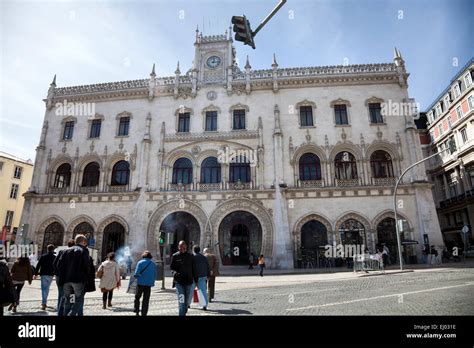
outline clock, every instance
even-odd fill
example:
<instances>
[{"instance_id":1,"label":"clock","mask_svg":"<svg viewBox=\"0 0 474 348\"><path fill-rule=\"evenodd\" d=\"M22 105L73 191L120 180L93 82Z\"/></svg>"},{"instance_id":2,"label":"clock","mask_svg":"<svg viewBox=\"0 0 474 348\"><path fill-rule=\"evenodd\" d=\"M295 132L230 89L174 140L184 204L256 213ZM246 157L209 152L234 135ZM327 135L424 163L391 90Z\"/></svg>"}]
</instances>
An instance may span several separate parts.
<instances>
[{"instance_id":1,"label":"clock","mask_svg":"<svg viewBox=\"0 0 474 348\"><path fill-rule=\"evenodd\" d=\"M214 69L218 67L221 63L221 58L217 56L212 56L207 59L206 64L209 68Z\"/></svg>"}]
</instances>

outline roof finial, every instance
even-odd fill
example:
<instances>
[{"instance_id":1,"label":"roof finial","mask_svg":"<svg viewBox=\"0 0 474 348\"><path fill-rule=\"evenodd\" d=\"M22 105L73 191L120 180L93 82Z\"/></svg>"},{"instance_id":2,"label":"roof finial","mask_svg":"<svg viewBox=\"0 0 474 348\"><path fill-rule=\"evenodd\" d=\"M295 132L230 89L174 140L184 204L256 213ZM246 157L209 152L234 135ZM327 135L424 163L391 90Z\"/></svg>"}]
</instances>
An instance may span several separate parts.
<instances>
[{"instance_id":1,"label":"roof finial","mask_svg":"<svg viewBox=\"0 0 474 348\"><path fill-rule=\"evenodd\" d=\"M180 74L181 72L180 73L179 60L177 63L177 68L175 72L175 74Z\"/></svg>"},{"instance_id":2,"label":"roof finial","mask_svg":"<svg viewBox=\"0 0 474 348\"><path fill-rule=\"evenodd\" d=\"M394 59L400 58L400 54L396 47L394 47Z\"/></svg>"},{"instance_id":3,"label":"roof finial","mask_svg":"<svg viewBox=\"0 0 474 348\"><path fill-rule=\"evenodd\" d=\"M249 56L247 55L246 63L245 68L246 69L251 69L251 66L249 62Z\"/></svg>"},{"instance_id":4,"label":"roof finial","mask_svg":"<svg viewBox=\"0 0 474 348\"><path fill-rule=\"evenodd\" d=\"M278 66L276 59L276 54L274 52L273 56L273 60L272 67L273 68L279 67Z\"/></svg>"},{"instance_id":5,"label":"roof finial","mask_svg":"<svg viewBox=\"0 0 474 348\"><path fill-rule=\"evenodd\" d=\"M155 77L156 76L155 71L155 63L154 63L152 68L152 72L150 74L151 77Z\"/></svg>"},{"instance_id":6,"label":"roof finial","mask_svg":"<svg viewBox=\"0 0 474 348\"><path fill-rule=\"evenodd\" d=\"M51 84L51 86L56 86L56 75L55 73L53 80Z\"/></svg>"}]
</instances>

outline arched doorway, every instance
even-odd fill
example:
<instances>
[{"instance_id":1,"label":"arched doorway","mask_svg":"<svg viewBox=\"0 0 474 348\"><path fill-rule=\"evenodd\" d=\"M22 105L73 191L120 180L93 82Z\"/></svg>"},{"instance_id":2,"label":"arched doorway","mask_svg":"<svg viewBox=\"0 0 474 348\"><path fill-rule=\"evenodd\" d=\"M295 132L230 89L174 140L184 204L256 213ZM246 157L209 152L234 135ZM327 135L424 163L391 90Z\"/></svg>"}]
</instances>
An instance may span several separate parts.
<instances>
[{"instance_id":1,"label":"arched doorway","mask_svg":"<svg viewBox=\"0 0 474 348\"><path fill-rule=\"evenodd\" d=\"M92 238L93 240L94 236L94 231L92 226L87 222L82 222L77 225L74 229L72 238L75 239L76 236L80 234L84 235L88 240L89 245Z\"/></svg>"},{"instance_id":2,"label":"arched doorway","mask_svg":"<svg viewBox=\"0 0 474 348\"><path fill-rule=\"evenodd\" d=\"M389 250L389 259L392 264L398 262L398 253L396 232L395 219L390 217L387 217L378 223L377 228L377 239L378 237L377 249L383 248L384 244ZM403 222L403 230L406 231L408 230L408 225L406 220L402 220ZM404 239L404 233L401 233L400 237L402 242ZM404 251L402 250L403 257Z\"/></svg>"},{"instance_id":3,"label":"arched doorway","mask_svg":"<svg viewBox=\"0 0 474 348\"><path fill-rule=\"evenodd\" d=\"M328 244L327 229L325 225L319 221L315 220L310 220L303 225L301 229L301 259L303 267L321 267L321 258L323 258L324 247Z\"/></svg>"},{"instance_id":4,"label":"arched doorway","mask_svg":"<svg viewBox=\"0 0 474 348\"><path fill-rule=\"evenodd\" d=\"M64 229L62 225L58 222L52 222L54 223L49 224L45 230L44 235L43 243L41 252L42 254L47 252L47 247L50 243L57 247L63 245L64 231Z\"/></svg>"},{"instance_id":5,"label":"arched doorway","mask_svg":"<svg viewBox=\"0 0 474 348\"><path fill-rule=\"evenodd\" d=\"M248 264L250 253L253 253L255 257L260 255L262 247L262 227L258 219L251 213L244 211L236 211L227 215L222 221L219 226L219 247L223 265L239 265Z\"/></svg>"},{"instance_id":6,"label":"arched doorway","mask_svg":"<svg viewBox=\"0 0 474 348\"><path fill-rule=\"evenodd\" d=\"M173 242L167 250L167 255L169 256L178 251L178 245L179 241L183 240L187 243L189 252L191 251L194 244L200 244L200 227L196 218L188 212L175 212L168 215L163 221L160 226L159 232L173 233Z\"/></svg>"},{"instance_id":7,"label":"arched doorway","mask_svg":"<svg viewBox=\"0 0 474 348\"><path fill-rule=\"evenodd\" d=\"M103 238L101 259L103 260L106 258L107 254L111 252L115 252L119 249L125 245L125 229L123 225L117 222L112 222L106 226L104 230Z\"/></svg>"},{"instance_id":8,"label":"arched doorway","mask_svg":"<svg viewBox=\"0 0 474 348\"><path fill-rule=\"evenodd\" d=\"M347 219L340 225L339 230L340 238L343 245L360 245L365 244L366 248L367 246L365 240L365 229L364 225L360 222L354 219Z\"/></svg>"}]
</instances>

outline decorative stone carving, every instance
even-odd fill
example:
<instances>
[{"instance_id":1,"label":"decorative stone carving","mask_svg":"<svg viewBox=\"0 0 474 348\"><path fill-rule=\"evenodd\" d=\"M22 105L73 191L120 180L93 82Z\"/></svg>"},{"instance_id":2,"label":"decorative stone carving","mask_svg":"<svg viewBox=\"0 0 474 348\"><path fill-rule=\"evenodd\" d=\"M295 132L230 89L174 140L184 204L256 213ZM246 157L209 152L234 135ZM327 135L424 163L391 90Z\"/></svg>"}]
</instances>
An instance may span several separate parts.
<instances>
[{"instance_id":1,"label":"decorative stone carving","mask_svg":"<svg viewBox=\"0 0 474 348\"><path fill-rule=\"evenodd\" d=\"M213 91L208 91L206 95L207 99L211 101L217 99L217 92Z\"/></svg>"}]
</instances>

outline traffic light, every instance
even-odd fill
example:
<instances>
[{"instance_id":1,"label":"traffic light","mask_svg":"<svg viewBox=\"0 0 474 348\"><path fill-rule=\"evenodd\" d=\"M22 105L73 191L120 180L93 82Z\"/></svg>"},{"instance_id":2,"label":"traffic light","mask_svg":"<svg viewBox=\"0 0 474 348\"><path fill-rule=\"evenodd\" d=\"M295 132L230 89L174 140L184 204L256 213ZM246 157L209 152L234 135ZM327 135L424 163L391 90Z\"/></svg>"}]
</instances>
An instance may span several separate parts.
<instances>
[{"instance_id":1,"label":"traffic light","mask_svg":"<svg viewBox=\"0 0 474 348\"><path fill-rule=\"evenodd\" d=\"M255 49L255 44L253 39L254 35L252 31L250 26L250 22L246 19L245 15L243 16L233 16L231 20L232 24L234 24L233 29L235 33L235 40L238 41L244 42L244 44L248 45Z\"/></svg>"},{"instance_id":2,"label":"traffic light","mask_svg":"<svg viewBox=\"0 0 474 348\"><path fill-rule=\"evenodd\" d=\"M164 245L165 243L166 237L166 233L162 231L160 231L159 242L160 245Z\"/></svg>"}]
</instances>

